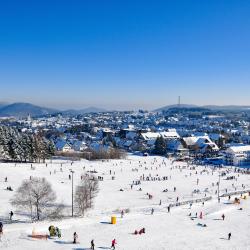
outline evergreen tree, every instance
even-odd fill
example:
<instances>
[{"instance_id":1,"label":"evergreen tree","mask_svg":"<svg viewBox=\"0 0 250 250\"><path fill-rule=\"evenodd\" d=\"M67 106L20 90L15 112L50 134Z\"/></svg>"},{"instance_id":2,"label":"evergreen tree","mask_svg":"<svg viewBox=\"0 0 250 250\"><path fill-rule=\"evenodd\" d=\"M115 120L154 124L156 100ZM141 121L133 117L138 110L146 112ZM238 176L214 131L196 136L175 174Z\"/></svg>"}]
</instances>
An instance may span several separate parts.
<instances>
[{"instance_id":1,"label":"evergreen tree","mask_svg":"<svg viewBox=\"0 0 250 250\"><path fill-rule=\"evenodd\" d=\"M159 137L158 136L155 142L154 149L154 153L159 155L163 155L166 154L166 146L167 146L166 142L162 136Z\"/></svg>"},{"instance_id":2,"label":"evergreen tree","mask_svg":"<svg viewBox=\"0 0 250 250\"><path fill-rule=\"evenodd\" d=\"M55 153L56 149L54 144L53 141L48 141L47 148L47 152L48 158L51 158Z\"/></svg>"},{"instance_id":3,"label":"evergreen tree","mask_svg":"<svg viewBox=\"0 0 250 250\"><path fill-rule=\"evenodd\" d=\"M39 161L39 163L41 159L44 161L49 158L53 155L55 151L53 143L47 140L41 136L23 133L19 132L17 129L5 126L0 126L0 159L16 161Z\"/></svg>"}]
</instances>

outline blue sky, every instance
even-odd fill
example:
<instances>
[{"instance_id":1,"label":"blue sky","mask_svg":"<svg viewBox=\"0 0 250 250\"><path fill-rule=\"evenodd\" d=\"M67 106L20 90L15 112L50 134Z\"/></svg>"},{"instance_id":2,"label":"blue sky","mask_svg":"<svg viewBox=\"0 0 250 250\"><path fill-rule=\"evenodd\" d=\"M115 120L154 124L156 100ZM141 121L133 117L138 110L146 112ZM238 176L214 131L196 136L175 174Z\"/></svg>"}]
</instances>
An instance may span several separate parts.
<instances>
[{"instance_id":1,"label":"blue sky","mask_svg":"<svg viewBox=\"0 0 250 250\"><path fill-rule=\"evenodd\" d=\"M40 105L59 108L78 108L90 106L117 109L154 108L175 103L180 94L183 103L196 104L227 104L250 105L250 1L246 0L202 0L128 1L89 0L69 1L9 1L1 1L0 8L0 101L9 102L29 102Z\"/></svg>"}]
</instances>

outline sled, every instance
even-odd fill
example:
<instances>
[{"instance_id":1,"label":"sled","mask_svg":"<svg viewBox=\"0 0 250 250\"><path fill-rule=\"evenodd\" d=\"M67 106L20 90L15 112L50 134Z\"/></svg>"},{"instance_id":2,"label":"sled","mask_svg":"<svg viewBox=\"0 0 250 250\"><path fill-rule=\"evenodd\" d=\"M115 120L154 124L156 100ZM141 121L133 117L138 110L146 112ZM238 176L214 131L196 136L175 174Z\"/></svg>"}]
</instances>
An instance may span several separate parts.
<instances>
[{"instance_id":1,"label":"sled","mask_svg":"<svg viewBox=\"0 0 250 250\"><path fill-rule=\"evenodd\" d=\"M46 234L33 234L31 235L28 236L35 239L43 239L48 240L48 235Z\"/></svg>"}]
</instances>

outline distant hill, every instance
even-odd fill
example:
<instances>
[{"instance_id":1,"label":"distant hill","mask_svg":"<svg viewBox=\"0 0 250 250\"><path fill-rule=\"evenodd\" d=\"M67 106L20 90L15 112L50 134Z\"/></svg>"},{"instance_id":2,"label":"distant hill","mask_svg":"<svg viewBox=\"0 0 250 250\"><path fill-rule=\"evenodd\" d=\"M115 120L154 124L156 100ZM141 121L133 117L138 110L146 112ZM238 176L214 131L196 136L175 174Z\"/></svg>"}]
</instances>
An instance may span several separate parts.
<instances>
[{"instance_id":1,"label":"distant hill","mask_svg":"<svg viewBox=\"0 0 250 250\"><path fill-rule=\"evenodd\" d=\"M80 115L88 113L93 113L106 112L107 110L100 108L94 107L90 107L83 109L77 110L73 109L69 110L61 111L55 109L42 107L38 106L28 103L15 103L7 105L3 103L0 103L0 117L11 117L9 116L17 117L19 118L28 116L29 114L33 117L35 117L59 113L63 115L72 115L72 116L76 115Z\"/></svg>"},{"instance_id":2,"label":"distant hill","mask_svg":"<svg viewBox=\"0 0 250 250\"><path fill-rule=\"evenodd\" d=\"M157 112L166 111L171 109L180 108L194 108L198 107L197 105L187 104L182 104L180 105L177 104L173 105L169 105L159 108L153 111Z\"/></svg>"},{"instance_id":3,"label":"distant hill","mask_svg":"<svg viewBox=\"0 0 250 250\"><path fill-rule=\"evenodd\" d=\"M181 108L182 109L188 109L197 108L213 110L223 111L237 111L250 110L250 106L231 105L220 106L218 105L207 105L201 106L189 104L181 104L180 106L178 105L170 105L156 109L155 112L158 112L170 110Z\"/></svg>"},{"instance_id":4,"label":"distant hill","mask_svg":"<svg viewBox=\"0 0 250 250\"><path fill-rule=\"evenodd\" d=\"M60 112L64 115L82 115L88 113L96 113L107 112L107 110L101 108L93 107L89 107L87 108L78 110L72 109Z\"/></svg>"},{"instance_id":5,"label":"distant hill","mask_svg":"<svg viewBox=\"0 0 250 250\"><path fill-rule=\"evenodd\" d=\"M0 103L0 109L7 105L7 103L1 102Z\"/></svg>"},{"instance_id":6,"label":"distant hill","mask_svg":"<svg viewBox=\"0 0 250 250\"><path fill-rule=\"evenodd\" d=\"M58 112L58 110L47 108L42 107L38 106L28 103L15 103L1 107L0 108L0 116L4 116L9 117L9 116L18 117L24 117L29 115L29 114L34 117L37 116L39 116L51 114L57 112Z\"/></svg>"},{"instance_id":7,"label":"distant hill","mask_svg":"<svg viewBox=\"0 0 250 250\"><path fill-rule=\"evenodd\" d=\"M235 109L235 111L239 110L237 111L242 110L249 110L250 108L250 106L246 106L230 105L221 106L215 105L207 105L202 107L207 108L213 110L226 110L230 111L230 110L234 111Z\"/></svg>"}]
</instances>

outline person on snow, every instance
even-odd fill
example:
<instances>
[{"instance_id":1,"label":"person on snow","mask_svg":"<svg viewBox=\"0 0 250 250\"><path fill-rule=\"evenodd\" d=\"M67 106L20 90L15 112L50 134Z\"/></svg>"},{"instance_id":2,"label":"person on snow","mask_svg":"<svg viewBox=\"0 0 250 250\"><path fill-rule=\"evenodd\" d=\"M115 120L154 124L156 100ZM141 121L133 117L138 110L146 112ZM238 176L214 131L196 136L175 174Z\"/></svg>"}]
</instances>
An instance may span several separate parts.
<instances>
[{"instance_id":1,"label":"person on snow","mask_svg":"<svg viewBox=\"0 0 250 250\"><path fill-rule=\"evenodd\" d=\"M222 216L221 216L224 222L225 216L223 213Z\"/></svg>"},{"instance_id":2,"label":"person on snow","mask_svg":"<svg viewBox=\"0 0 250 250\"><path fill-rule=\"evenodd\" d=\"M121 218L123 218L124 214L124 210L122 210L121 213Z\"/></svg>"},{"instance_id":3,"label":"person on snow","mask_svg":"<svg viewBox=\"0 0 250 250\"><path fill-rule=\"evenodd\" d=\"M12 211L8 214L10 214L10 219L11 221L14 214L13 211Z\"/></svg>"},{"instance_id":4,"label":"person on snow","mask_svg":"<svg viewBox=\"0 0 250 250\"><path fill-rule=\"evenodd\" d=\"M3 224L4 223L0 222L0 239L1 241L1 237L3 233Z\"/></svg>"},{"instance_id":5,"label":"person on snow","mask_svg":"<svg viewBox=\"0 0 250 250\"><path fill-rule=\"evenodd\" d=\"M94 245L94 240L92 238L91 243L91 250L94 250L95 244Z\"/></svg>"},{"instance_id":6,"label":"person on snow","mask_svg":"<svg viewBox=\"0 0 250 250\"><path fill-rule=\"evenodd\" d=\"M115 249L115 246L117 243L115 239L113 239L111 245L111 249L115 250L113 249Z\"/></svg>"},{"instance_id":7,"label":"person on snow","mask_svg":"<svg viewBox=\"0 0 250 250\"><path fill-rule=\"evenodd\" d=\"M232 239L231 238L231 231L228 235L228 240Z\"/></svg>"},{"instance_id":8,"label":"person on snow","mask_svg":"<svg viewBox=\"0 0 250 250\"><path fill-rule=\"evenodd\" d=\"M168 214L170 211L170 205L166 208L168 209Z\"/></svg>"},{"instance_id":9,"label":"person on snow","mask_svg":"<svg viewBox=\"0 0 250 250\"><path fill-rule=\"evenodd\" d=\"M55 228L56 234L58 237L59 238L61 238L61 230L57 227Z\"/></svg>"},{"instance_id":10,"label":"person on snow","mask_svg":"<svg viewBox=\"0 0 250 250\"><path fill-rule=\"evenodd\" d=\"M203 213L201 211L199 217L201 220L203 217Z\"/></svg>"},{"instance_id":11,"label":"person on snow","mask_svg":"<svg viewBox=\"0 0 250 250\"><path fill-rule=\"evenodd\" d=\"M77 242L78 236L76 232L74 232L73 237L73 244L76 244Z\"/></svg>"},{"instance_id":12,"label":"person on snow","mask_svg":"<svg viewBox=\"0 0 250 250\"><path fill-rule=\"evenodd\" d=\"M154 213L154 209L152 207L151 211L151 215L155 214Z\"/></svg>"}]
</instances>

